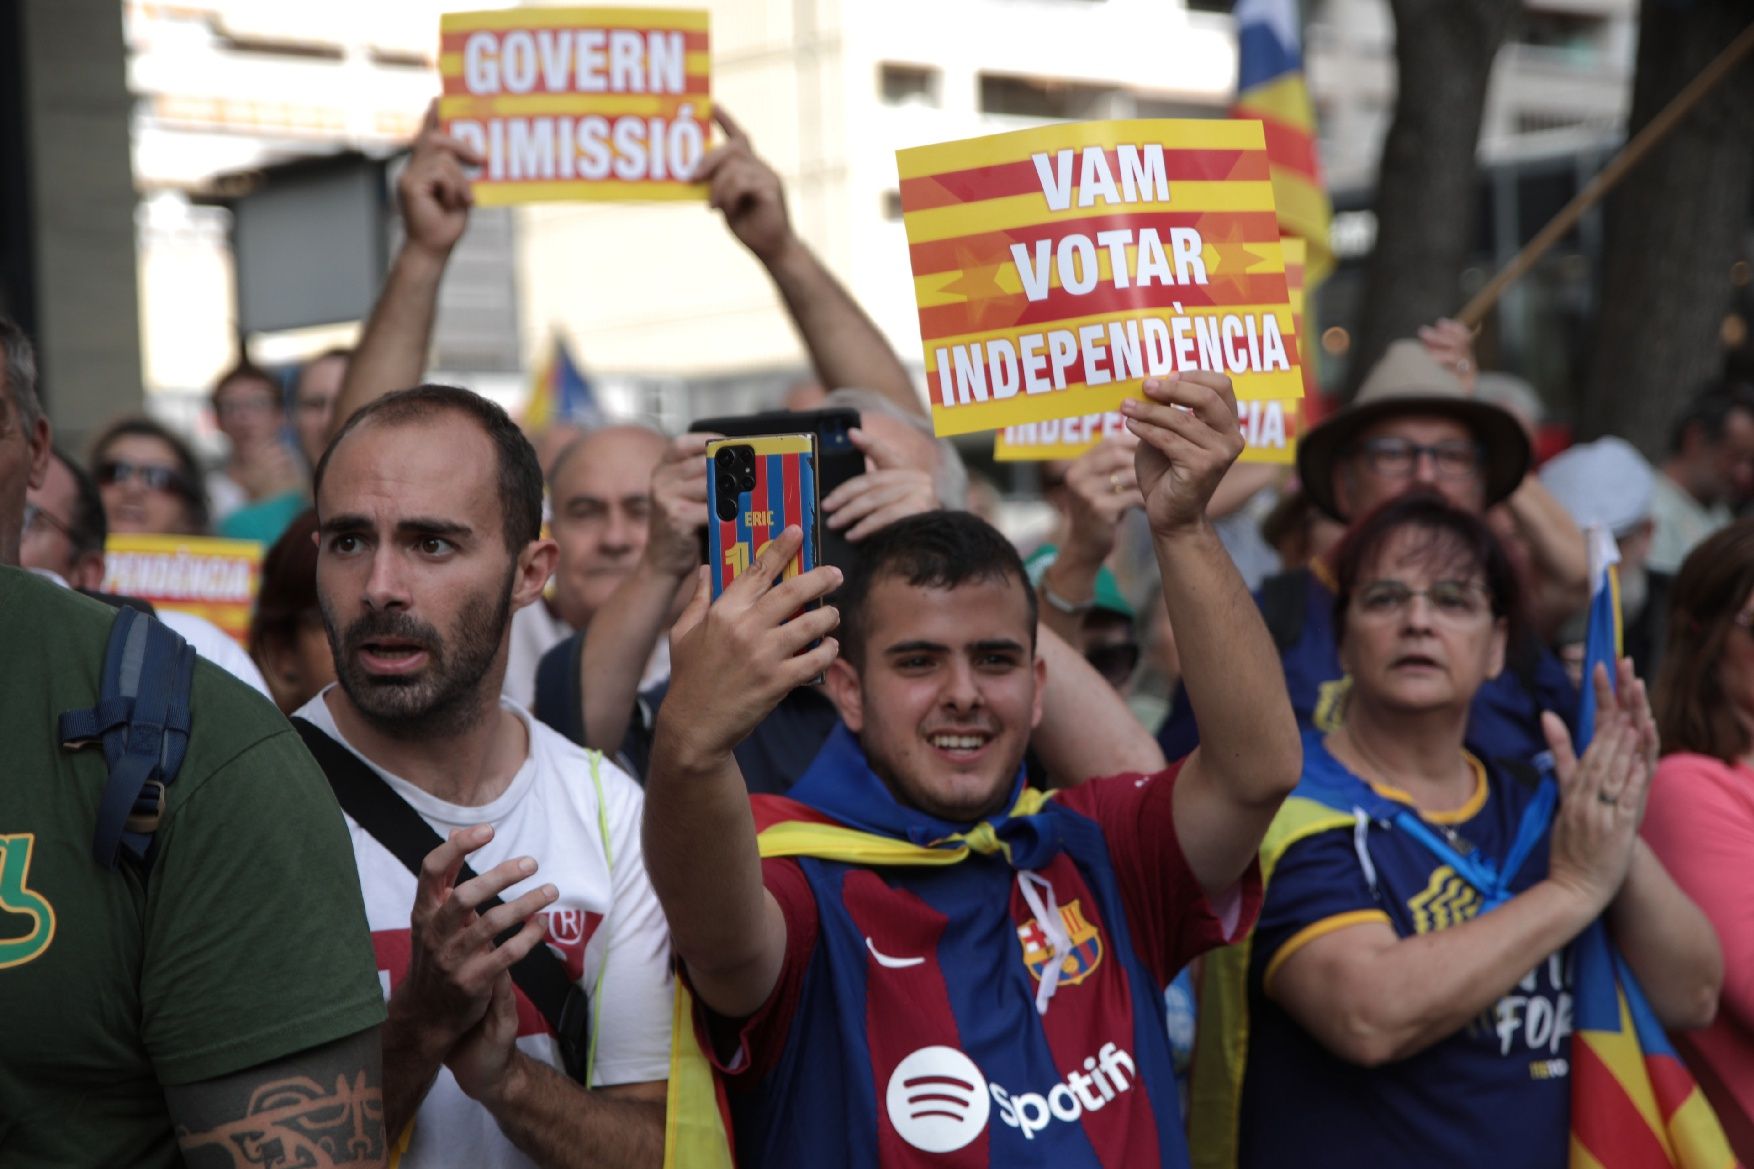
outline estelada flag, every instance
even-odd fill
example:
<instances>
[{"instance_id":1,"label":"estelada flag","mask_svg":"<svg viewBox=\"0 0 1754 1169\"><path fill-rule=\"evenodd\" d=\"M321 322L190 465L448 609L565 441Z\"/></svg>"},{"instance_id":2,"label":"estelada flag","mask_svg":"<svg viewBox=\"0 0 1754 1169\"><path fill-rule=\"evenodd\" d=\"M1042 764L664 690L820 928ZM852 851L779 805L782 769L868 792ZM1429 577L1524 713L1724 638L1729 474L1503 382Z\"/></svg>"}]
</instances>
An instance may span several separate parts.
<instances>
[{"instance_id":1,"label":"estelada flag","mask_svg":"<svg viewBox=\"0 0 1754 1169\"><path fill-rule=\"evenodd\" d=\"M1237 0L1234 10L1239 40L1238 93L1230 115L1262 121L1280 229L1285 236L1301 238L1308 246L1308 284L1317 284L1334 266L1329 240L1333 208L1323 183L1317 151L1315 118L1303 71L1299 14L1296 0Z\"/></svg>"},{"instance_id":2,"label":"estelada flag","mask_svg":"<svg viewBox=\"0 0 1754 1169\"><path fill-rule=\"evenodd\" d=\"M1573 942L1573 1032L1570 1169L1739 1169L1711 1105L1674 1048L1626 962L1612 944L1600 918ZM1592 736L1596 716L1593 677L1597 663L1605 664L1611 680L1622 651L1622 626L1617 575L1618 550L1611 535L1598 525L1589 531L1592 593L1586 637L1585 675L1579 714L1579 754Z\"/></svg>"},{"instance_id":3,"label":"estelada flag","mask_svg":"<svg viewBox=\"0 0 1754 1169\"><path fill-rule=\"evenodd\" d=\"M588 425L601 420L591 384L580 370L563 338L557 334L551 338L549 351L532 380L531 391L523 413L522 424L527 433L535 435L557 423Z\"/></svg>"}]
</instances>

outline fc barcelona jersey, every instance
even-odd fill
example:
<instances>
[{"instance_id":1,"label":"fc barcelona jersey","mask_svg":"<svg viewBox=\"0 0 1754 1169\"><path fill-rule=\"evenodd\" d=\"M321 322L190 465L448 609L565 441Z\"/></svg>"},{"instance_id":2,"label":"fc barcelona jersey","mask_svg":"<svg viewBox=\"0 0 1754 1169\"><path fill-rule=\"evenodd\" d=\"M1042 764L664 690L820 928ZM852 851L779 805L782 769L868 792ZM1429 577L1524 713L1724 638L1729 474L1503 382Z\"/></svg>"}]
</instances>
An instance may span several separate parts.
<instances>
[{"instance_id":1,"label":"fc barcelona jersey","mask_svg":"<svg viewBox=\"0 0 1754 1169\"><path fill-rule=\"evenodd\" d=\"M1026 894L1018 872L999 856L972 856L951 866L863 867L811 858L765 860L763 877L786 917L789 945L779 982L763 1009L740 1025L707 1019L728 1091L739 1164L882 1166L1184 1166L1187 1159L1161 991L1189 958L1246 932L1259 901L1259 881L1253 872L1219 912L1208 903L1180 853L1170 815L1175 772L1098 780L1062 794L1045 809L1064 845ZM1042 912L1052 913L1069 947L1044 1014L1036 1002L1050 951Z\"/></svg>"}]
</instances>

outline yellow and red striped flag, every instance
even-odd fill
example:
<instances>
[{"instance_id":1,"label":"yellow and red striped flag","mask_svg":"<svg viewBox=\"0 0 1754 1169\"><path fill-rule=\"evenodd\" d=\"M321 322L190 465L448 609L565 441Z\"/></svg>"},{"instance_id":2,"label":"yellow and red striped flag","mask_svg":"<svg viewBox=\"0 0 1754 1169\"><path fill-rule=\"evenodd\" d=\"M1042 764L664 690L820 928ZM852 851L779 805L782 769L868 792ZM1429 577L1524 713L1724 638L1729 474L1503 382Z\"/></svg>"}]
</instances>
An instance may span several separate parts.
<instances>
[{"instance_id":1,"label":"yellow and red striped flag","mask_svg":"<svg viewBox=\"0 0 1754 1169\"><path fill-rule=\"evenodd\" d=\"M1238 94L1232 110L1233 117L1259 119L1263 126L1281 234L1305 239L1308 248L1307 283L1315 286L1334 265L1330 244L1331 204L1323 183L1317 151L1315 118L1303 71L1300 25L1296 0L1237 0L1234 9L1239 45Z\"/></svg>"},{"instance_id":2,"label":"yellow and red striped flag","mask_svg":"<svg viewBox=\"0 0 1754 1169\"><path fill-rule=\"evenodd\" d=\"M1600 918L1573 943L1574 1019L1570 1169L1738 1169L1738 1164L1711 1105L1670 1042L1623 956L1614 947ZM1589 611L1577 750L1581 754L1593 733L1596 717L1593 677L1598 663L1605 665L1611 680L1622 652L1622 621L1617 573L1619 554L1613 537L1599 525L1589 531L1592 599Z\"/></svg>"}]
</instances>

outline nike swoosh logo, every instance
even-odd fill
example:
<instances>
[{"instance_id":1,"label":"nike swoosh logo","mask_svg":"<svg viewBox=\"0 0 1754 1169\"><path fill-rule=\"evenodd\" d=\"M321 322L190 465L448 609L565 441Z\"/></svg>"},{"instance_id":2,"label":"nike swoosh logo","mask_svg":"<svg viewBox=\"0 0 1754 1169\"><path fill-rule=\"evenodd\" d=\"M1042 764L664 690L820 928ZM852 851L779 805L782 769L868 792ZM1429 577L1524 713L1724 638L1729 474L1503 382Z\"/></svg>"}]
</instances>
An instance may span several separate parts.
<instances>
[{"instance_id":1,"label":"nike swoosh logo","mask_svg":"<svg viewBox=\"0 0 1754 1169\"><path fill-rule=\"evenodd\" d=\"M867 936L865 940L869 951L878 964L886 968L895 969L908 968L924 964L925 959L921 957L899 958L889 956L877 950L871 938Z\"/></svg>"}]
</instances>

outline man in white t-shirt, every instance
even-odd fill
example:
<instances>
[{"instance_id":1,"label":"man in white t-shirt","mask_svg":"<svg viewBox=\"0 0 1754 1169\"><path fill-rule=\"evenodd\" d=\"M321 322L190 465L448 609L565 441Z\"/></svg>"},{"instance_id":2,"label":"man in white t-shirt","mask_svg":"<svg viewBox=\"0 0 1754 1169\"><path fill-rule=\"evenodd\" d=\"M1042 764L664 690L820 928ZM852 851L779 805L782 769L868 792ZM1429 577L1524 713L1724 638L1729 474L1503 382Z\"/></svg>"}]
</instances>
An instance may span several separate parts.
<instances>
[{"instance_id":1,"label":"man in white t-shirt","mask_svg":"<svg viewBox=\"0 0 1754 1169\"><path fill-rule=\"evenodd\" d=\"M442 839L415 875L350 816L349 823L390 1010L384 1031L386 1127L408 1140L402 1166L651 1165L661 1162L672 987L667 931L643 867L639 827L641 794L629 776L553 734L501 694L512 612L537 601L555 563L554 544L539 537L542 480L531 446L501 409L463 389L424 386L377 399L348 420L317 467L318 593L339 679L298 713L367 763ZM570 980L589 994L592 1063L586 1087L564 1074L553 1028L508 973L522 957L544 942L560 955ZM465 856L479 876L458 881ZM477 913L490 895L504 903Z\"/></svg>"}]
</instances>

